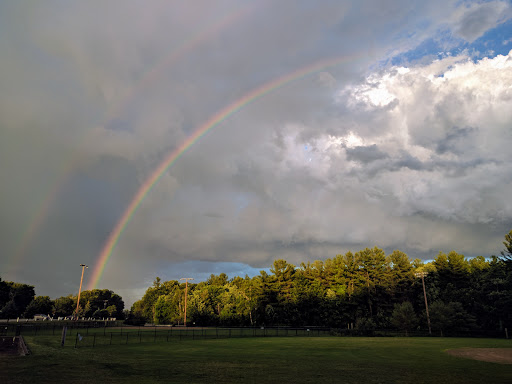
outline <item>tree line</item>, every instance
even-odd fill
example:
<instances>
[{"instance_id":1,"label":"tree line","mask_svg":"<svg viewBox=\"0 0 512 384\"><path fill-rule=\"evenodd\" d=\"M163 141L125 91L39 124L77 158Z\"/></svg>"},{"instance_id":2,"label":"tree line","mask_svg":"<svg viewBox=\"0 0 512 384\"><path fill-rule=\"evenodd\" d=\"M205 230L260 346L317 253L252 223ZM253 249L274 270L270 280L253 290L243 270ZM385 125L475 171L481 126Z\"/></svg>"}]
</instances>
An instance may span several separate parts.
<instances>
[{"instance_id":1,"label":"tree line","mask_svg":"<svg viewBox=\"0 0 512 384\"><path fill-rule=\"evenodd\" d=\"M49 296L36 296L34 286L26 284L7 281L2 281L0 277L0 318L4 319L15 318L32 318L37 314L41 314L48 315L52 317L66 317L75 315L77 307L77 296L71 295L60 297L52 301ZM121 297L112 291L105 289L101 290L96 289L88 291L82 291L78 308L78 317L95 318L99 319L113 317L122 319L124 315L124 303Z\"/></svg>"},{"instance_id":2,"label":"tree line","mask_svg":"<svg viewBox=\"0 0 512 384\"><path fill-rule=\"evenodd\" d=\"M398 328L403 330L428 329L422 279L416 276L420 272L424 272L425 291L428 302L431 327L433 331L447 332L454 331L512 329L512 230L505 238L505 249L500 256L467 258L454 251L447 253L440 252L433 261L426 263L418 259L411 260L405 253L397 250L388 255L379 247L369 248L353 253L349 252L321 261L302 263L297 267L281 259L274 261L269 273L262 271L255 277L235 277L230 279L226 274L212 275L204 282L188 284L187 307L187 323L204 326L212 325L233 326L325 326L366 330ZM133 304L128 321L135 323L149 322L156 324L183 324L185 315L185 284L175 280L162 282L158 276L141 299Z\"/></svg>"}]
</instances>

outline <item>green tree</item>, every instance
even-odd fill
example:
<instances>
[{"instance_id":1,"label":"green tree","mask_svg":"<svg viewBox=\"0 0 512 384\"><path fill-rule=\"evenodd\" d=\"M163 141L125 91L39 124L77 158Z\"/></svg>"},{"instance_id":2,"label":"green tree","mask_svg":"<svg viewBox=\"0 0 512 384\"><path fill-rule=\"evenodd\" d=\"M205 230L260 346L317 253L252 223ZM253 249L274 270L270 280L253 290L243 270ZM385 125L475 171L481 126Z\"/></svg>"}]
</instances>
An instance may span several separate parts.
<instances>
[{"instance_id":1,"label":"green tree","mask_svg":"<svg viewBox=\"0 0 512 384\"><path fill-rule=\"evenodd\" d=\"M287 261L280 259L274 261L273 265L270 270L275 276L279 282L286 282L290 281L295 271L294 265L290 264Z\"/></svg>"},{"instance_id":2,"label":"green tree","mask_svg":"<svg viewBox=\"0 0 512 384\"><path fill-rule=\"evenodd\" d=\"M116 314L120 312L119 311L118 309L115 305L111 305L106 308L107 314L108 312L109 317L115 317Z\"/></svg>"},{"instance_id":3,"label":"green tree","mask_svg":"<svg viewBox=\"0 0 512 384\"><path fill-rule=\"evenodd\" d=\"M53 315L59 317L71 316L76 307L76 302L74 301L72 296L67 296L65 297L61 297L54 300L52 310Z\"/></svg>"},{"instance_id":4,"label":"green tree","mask_svg":"<svg viewBox=\"0 0 512 384\"><path fill-rule=\"evenodd\" d=\"M109 317L109 314L107 310L106 309L102 309L100 310L96 310L92 315L93 318L96 319L104 319Z\"/></svg>"},{"instance_id":5,"label":"green tree","mask_svg":"<svg viewBox=\"0 0 512 384\"><path fill-rule=\"evenodd\" d=\"M418 320L413 307L410 302L407 301L400 304L396 303L393 310L390 320L391 324L396 328L405 332L408 337L408 332L416 327L418 323Z\"/></svg>"},{"instance_id":6,"label":"green tree","mask_svg":"<svg viewBox=\"0 0 512 384\"><path fill-rule=\"evenodd\" d=\"M82 316L87 317L91 317L95 310L93 309L90 301L88 300L84 308Z\"/></svg>"},{"instance_id":7,"label":"green tree","mask_svg":"<svg viewBox=\"0 0 512 384\"><path fill-rule=\"evenodd\" d=\"M143 303L142 299L135 302L134 303L130 309L128 318L126 320L127 324L137 325L141 325L145 323L146 321L143 314L143 307L144 303Z\"/></svg>"},{"instance_id":8,"label":"green tree","mask_svg":"<svg viewBox=\"0 0 512 384\"><path fill-rule=\"evenodd\" d=\"M394 250L388 257L388 261L391 268L387 274L388 279L385 283L386 289L388 290L390 297L394 296L396 300L400 302L407 301L406 299L410 296L412 283L414 276L412 272L413 266L407 254L398 250Z\"/></svg>"},{"instance_id":9,"label":"green tree","mask_svg":"<svg viewBox=\"0 0 512 384\"><path fill-rule=\"evenodd\" d=\"M210 275L210 276L206 282L208 285L215 286L223 286L228 283L229 278L228 277L225 273L222 273L217 276L213 274Z\"/></svg>"},{"instance_id":10,"label":"green tree","mask_svg":"<svg viewBox=\"0 0 512 384\"><path fill-rule=\"evenodd\" d=\"M19 310L14 300L10 299L0 311L0 318L4 319L8 319L17 318L19 315Z\"/></svg>"},{"instance_id":11,"label":"green tree","mask_svg":"<svg viewBox=\"0 0 512 384\"><path fill-rule=\"evenodd\" d=\"M49 296L36 296L29 304L26 309L23 315L26 318L32 318L36 314L43 314L50 315L52 312L53 303Z\"/></svg>"},{"instance_id":12,"label":"green tree","mask_svg":"<svg viewBox=\"0 0 512 384\"><path fill-rule=\"evenodd\" d=\"M30 285L20 283L10 282L6 282L9 289L9 300L6 304L6 310L2 309L3 315L1 316L6 316L6 313L9 313L9 317L18 317L22 315L25 311L27 307L34 298L35 296L34 287Z\"/></svg>"},{"instance_id":13,"label":"green tree","mask_svg":"<svg viewBox=\"0 0 512 384\"><path fill-rule=\"evenodd\" d=\"M9 296L10 290L10 286L0 278L0 310L6 305L10 298Z\"/></svg>"},{"instance_id":14,"label":"green tree","mask_svg":"<svg viewBox=\"0 0 512 384\"><path fill-rule=\"evenodd\" d=\"M395 326L408 332L416 318L404 315L410 307L406 302L412 303L412 308L425 308L422 281L413 276L416 271L428 272L425 281L426 294L431 307L433 328L445 332L458 332L471 329L478 323L486 329L512 328L510 315L512 306L512 273L503 259L494 257L488 261L482 257L466 260L464 255L452 251L447 254L440 252L433 262L425 263L416 258L412 263L406 254L396 249L387 257L382 249L375 247L330 258L300 264L299 269L280 258L272 263L271 274L264 271L252 278L233 277L230 281L226 274L212 275L204 282L189 285L187 318L197 324L206 325L247 325L262 324L285 325L318 325L342 327L355 323L357 327L367 329L388 326L393 318ZM128 321L137 322L174 323L183 321L185 284L174 281L163 282L157 278L152 286L148 288L143 297L132 306ZM98 292L89 294L88 299L93 307L99 299Z\"/></svg>"},{"instance_id":15,"label":"green tree","mask_svg":"<svg viewBox=\"0 0 512 384\"><path fill-rule=\"evenodd\" d=\"M164 295L160 295L156 301L154 307L154 316L153 322L156 324L171 324L171 306L168 300L170 300L170 296Z\"/></svg>"},{"instance_id":16,"label":"green tree","mask_svg":"<svg viewBox=\"0 0 512 384\"><path fill-rule=\"evenodd\" d=\"M468 331L474 329L476 326L475 318L471 315L467 313L460 302L453 302L445 303L441 301L435 301L429 308L432 329L439 331L442 335L449 331L453 332L464 331Z\"/></svg>"},{"instance_id":17,"label":"green tree","mask_svg":"<svg viewBox=\"0 0 512 384\"><path fill-rule=\"evenodd\" d=\"M502 244L506 247L505 248L501 253L502 256L504 261L512 268L512 230L507 234L505 236L505 240Z\"/></svg>"},{"instance_id":18,"label":"green tree","mask_svg":"<svg viewBox=\"0 0 512 384\"><path fill-rule=\"evenodd\" d=\"M81 305L86 302L86 307L84 310L84 316L88 317L92 315L95 311L99 310L104 309L108 306L115 306L116 310L113 317L122 318L123 315L124 303L121 297L112 291L107 289L99 290L101 289L95 289L88 291L82 291L80 301L81 299ZM87 302L89 306L87 308Z\"/></svg>"}]
</instances>

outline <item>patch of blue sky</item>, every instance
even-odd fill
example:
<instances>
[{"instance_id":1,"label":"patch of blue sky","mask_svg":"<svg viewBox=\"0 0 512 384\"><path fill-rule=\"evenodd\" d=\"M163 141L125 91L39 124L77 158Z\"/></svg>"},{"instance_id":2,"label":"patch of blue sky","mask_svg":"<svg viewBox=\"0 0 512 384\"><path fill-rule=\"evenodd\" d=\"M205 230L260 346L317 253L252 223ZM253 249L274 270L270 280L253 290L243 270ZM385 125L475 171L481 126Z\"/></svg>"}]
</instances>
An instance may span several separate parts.
<instances>
[{"instance_id":1,"label":"patch of blue sky","mask_svg":"<svg viewBox=\"0 0 512 384\"><path fill-rule=\"evenodd\" d=\"M217 275L224 273L231 279L238 276L239 277L245 278L246 275L251 278L260 274L262 270L270 274L270 268L255 268L247 264L238 262L218 262L193 260L172 265L168 270L164 267L164 274L167 280L177 280L183 276L195 278L194 279L193 283L197 283L202 281L206 281L211 275Z\"/></svg>"},{"instance_id":2,"label":"patch of blue sky","mask_svg":"<svg viewBox=\"0 0 512 384\"><path fill-rule=\"evenodd\" d=\"M403 53L392 58L391 61L391 65L396 66L408 66L408 65L425 59L426 58L432 59L435 58L440 58L440 54L443 50L440 41L432 39L428 39L424 41L414 49Z\"/></svg>"},{"instance_id":3,"label":"patch of blue sky","mask_svg":"<svg viewBox=\"0 0 512 384\"><path fill-rule=\"evenodd\" d=\"M474 50L476 52L480 52L480 57L494 57L498 55L507 55L512 48L512 19L506 22L501 24L495 28L488 31L483 35L468 46L470 50Z\"/></svg>"},{"instance_id":4,"label":"patch of blue sky","mask_svg":"<svg viewBox=\"0 0 512 384\"><path fill-rule=\"evenodd\" d=\"M434 38L427 39L413 49L395 56L386 64L390 64L394 66L406 66L436 59L441 59L448 56L456 56L465 53L471 57L474 61L480 60L484 57L494 57L498 55L507 55L512 48L512 20L509 20L486 32L476 40L470 43L461 38L455 36L448 31L441 32Z\"/></svg>"}]
</instances>

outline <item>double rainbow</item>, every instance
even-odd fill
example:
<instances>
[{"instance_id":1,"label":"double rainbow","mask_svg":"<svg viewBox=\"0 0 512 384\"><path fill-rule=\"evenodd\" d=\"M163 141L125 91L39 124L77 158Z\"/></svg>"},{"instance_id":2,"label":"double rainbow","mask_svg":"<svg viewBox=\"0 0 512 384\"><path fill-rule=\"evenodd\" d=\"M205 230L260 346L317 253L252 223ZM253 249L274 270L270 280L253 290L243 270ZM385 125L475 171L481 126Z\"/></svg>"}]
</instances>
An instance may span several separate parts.
<instances>
[{"instance_id":1,"label":"double rainbow","mask_svg":"<svg viewBox=\"0 0 512 384\"><path fill-rule=\"evenodd\" d=\"M278 89L285 85L325 69L350 61L360 58L362 55L355 55L328 59L320 61L297 70L289 74L270 81L246 94L241 98L221 110L211 117L203 124L177 148L165 158L150 176L146 180L142 185L127 208L109 236L95 264L88 289L93 289L97 287L106 266L123 232L142 202L151 190L158 182L164 173L195 143L205 134L244 107L269 93Z\"/></svg>"}]
</instances>

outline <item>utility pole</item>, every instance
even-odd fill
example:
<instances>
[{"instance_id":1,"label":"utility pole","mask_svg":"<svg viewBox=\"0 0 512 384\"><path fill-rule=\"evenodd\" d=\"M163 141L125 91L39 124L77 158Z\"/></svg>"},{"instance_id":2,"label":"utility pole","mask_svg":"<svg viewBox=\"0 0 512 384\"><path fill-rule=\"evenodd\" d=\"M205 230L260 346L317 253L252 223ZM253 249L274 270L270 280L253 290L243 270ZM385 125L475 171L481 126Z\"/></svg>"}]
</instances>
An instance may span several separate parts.
<instances>
[{"instance_id":1,"label":"utility pole","mask_svg":"<svg viewBox=\"0 0 512 384\"><path fill-rule=\"evenodd\" d=\"M427 319L429 331L430 336L431 334L431 327L429 315L428 305L425 287L424 277L429 274L427 273L429 272L416 272L415 275L417 277L421 277L422 281L424 297L426 309Z\"/></svg>"},{"instance_id":2,"label":"utility pole","mask_svg":"<svg viewBox=\"0 0 512 384\"><path fill-rule=\"evenodd\" d=\"M184 321L184 325L186 328L187 324L187 303L188 285L188 280L193 280L193 278L182 278L179 280L185 280L186 287L185 290L185 306Z\"/></svg>"},{"instance_id":3,"label":"utility pole","mask_svg":"<svg viewBox=\"0 0 512 384\"><path fill-rule=\"evenodd\" d=\"M83 279L84 273L84 269L87 268L88 268L88 266L84 264L80 264L80 265L82 268L81 280L79 290L77 302L77 306L75 315L75 319L78 319L78 315L79 303L81 291Z\"/></svg>"}]
</instances>

